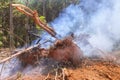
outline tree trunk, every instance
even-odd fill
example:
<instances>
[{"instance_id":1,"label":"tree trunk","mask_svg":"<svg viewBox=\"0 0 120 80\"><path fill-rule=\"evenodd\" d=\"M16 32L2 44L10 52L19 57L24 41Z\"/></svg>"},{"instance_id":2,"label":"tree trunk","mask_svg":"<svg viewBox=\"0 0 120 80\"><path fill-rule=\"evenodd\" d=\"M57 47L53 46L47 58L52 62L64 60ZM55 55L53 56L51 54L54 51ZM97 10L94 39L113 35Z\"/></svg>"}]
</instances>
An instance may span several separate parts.
<instances>
[{"instance_id":1,"label":"tree trunk","mask_svg":"<svg viewBox=\"0 0 120 80\"><path fill-rule=\"evenodd\" d=\"M13 32L13 20L12 7L12 0L10 0L10 50L12 51L14 47Z\"/></svg>"},{"instance_id":2,"label":"tree trunk","mask_svg":"<svg viewBox=\"0 0 120 80\"><path fill-rule=\"evenodd\" d=\"M46 0L43 0L43 16L46 16L46 11L45 7L46 3Z\"/></svg>"},{"instance_id":3,"label":"tree trunk","mask_svg":"<svg viewBox=\"0 0 120 80\"><path fill-rule=\"evenodd\" d=\"M24 46L28 47L29 45L29 41L30 43L29 38L29 33L28 35L29 27L29 16L27 16L26 21L25 28L26 26L26 45ZM26 1L26 6L30 5L29 4L29 1L27 0Z\"/></svg>"}]
</instances>

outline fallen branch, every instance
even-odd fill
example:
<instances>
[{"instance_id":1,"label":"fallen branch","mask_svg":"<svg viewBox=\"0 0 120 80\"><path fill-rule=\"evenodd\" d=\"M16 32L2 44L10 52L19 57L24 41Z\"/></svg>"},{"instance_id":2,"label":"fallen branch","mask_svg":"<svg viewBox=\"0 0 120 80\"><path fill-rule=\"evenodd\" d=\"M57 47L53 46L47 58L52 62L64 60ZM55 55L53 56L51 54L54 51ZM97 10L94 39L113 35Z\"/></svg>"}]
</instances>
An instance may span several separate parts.
<instances>
[{"instance_id":1,"label":"fallen branch","mask_svg":"<svg viewBox=\"0 0 120 80\"><path fill-rule=\"evenodd\" d=\"M49 27L46 23L42 22L39 18L38 13L35 9L34 11L27 7L21 4L12 4L13 7L16 7L16 9L28 16L29 16L34 20L37 25L45 30L52 36L56 38L56 32L52 29L54 28Z\"/></svg>"},{"instance_id":2,"label":"fallen branch","mask_svg":"<svg viewBox=\"0 0 120 80\"><path fill-rule=\"evenodd\" d=\"M27 52L32 49L39 46L39 44L32 46L25 49L16 53L11 56L4 59L0 61L0 64L5 62L13 58L14 57L15 57L26 52Z\"/></svg>"}]
</instances>

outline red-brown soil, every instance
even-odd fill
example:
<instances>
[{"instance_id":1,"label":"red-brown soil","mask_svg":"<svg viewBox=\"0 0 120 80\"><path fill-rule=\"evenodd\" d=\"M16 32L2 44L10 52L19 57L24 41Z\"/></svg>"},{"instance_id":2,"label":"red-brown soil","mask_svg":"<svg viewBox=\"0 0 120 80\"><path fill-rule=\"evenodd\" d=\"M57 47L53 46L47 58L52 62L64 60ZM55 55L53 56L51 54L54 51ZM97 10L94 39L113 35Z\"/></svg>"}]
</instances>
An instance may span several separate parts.
<instances>
[{"instance_id":1,"label":"red-brown soil","mask_svg":"<svg viewBox=\"0 0 120 80\"><path fill-rule=\"evenodd\" d=\"M53 74L49 74L49 76L47 75L42 75L39 73L28 75L19 76L15 76L10 79L10 78L7 80L17 80L18 77L18 80L120 80L120 66L115 63L111 62L102 61L98 60L99 61L95 60L91 60L85 59L87 60L84 60L80 67L74 68L75 67L64 68L64 78L63 75L62 71L61 73L62 74L61 77L59 73L57 76Z\"/></svg>"}]
</instances>

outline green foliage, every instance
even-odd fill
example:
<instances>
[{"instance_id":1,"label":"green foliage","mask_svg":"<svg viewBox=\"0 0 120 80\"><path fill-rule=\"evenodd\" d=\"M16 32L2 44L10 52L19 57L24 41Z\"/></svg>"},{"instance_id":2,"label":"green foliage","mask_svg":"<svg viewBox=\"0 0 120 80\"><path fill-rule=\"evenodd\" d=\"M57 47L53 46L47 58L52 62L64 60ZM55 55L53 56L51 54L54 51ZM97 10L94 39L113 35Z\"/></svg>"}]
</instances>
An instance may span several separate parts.
<instances>
[{"instance_id":1,"label":"green foliage","mask_svg":"<svg viewBox=\"0 0 120 80\"><path fill-rule=\"evenodd\" d=\"M4 46L3 45L2 41L0 41L0 47Z\"/></svg>"},{"instance_id":2,"label":"green foliage","mask_svg":"<svg viewBox=\"0 0 120 80\"><path fill-rule=\"evenodd\" d=\"M45 16L40 16L39 19L44 22L46 23L46 21ZM41 28L41 27L36 24L36 29L39 31L43 30Z\"/></svg>"},{"instance_id":3,"label":"green foliage","mask_svg":"<svg viewBox=\"0 0 120 80\"><path fill-rule=\"evenodd\" d=\"M46 21L45 16L40 16L40 18L39 16L40 20L46 23Z\"/></svg>"}]
</instances>

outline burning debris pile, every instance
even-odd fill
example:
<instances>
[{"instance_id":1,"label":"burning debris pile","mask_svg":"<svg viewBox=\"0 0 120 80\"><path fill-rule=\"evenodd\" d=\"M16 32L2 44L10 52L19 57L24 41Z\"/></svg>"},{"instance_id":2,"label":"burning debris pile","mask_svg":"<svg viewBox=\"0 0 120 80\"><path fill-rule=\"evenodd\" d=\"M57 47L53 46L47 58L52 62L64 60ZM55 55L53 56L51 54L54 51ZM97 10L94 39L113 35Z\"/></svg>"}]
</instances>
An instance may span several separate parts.
<instances>
[{"instance_id":1,"label":"burning debris pile","mask_svg":"<svg viewBox=\"0 0 120 80\"><path fill-rule=\"evenodd\" d=\"M18 56L19 60L21 61L23 65L27 65L30 64L32 65L38 62L41 57L47 57L52 58L60 62L69 62L69 61L76 65L78 65L80 63L81 59L83 56L83 54L80 48L74 43L73 42L72 40L73 36L66 37L62 40L63 39L59 40L58 39L56 36L56 32L46 24L39 20L38 14L37 11L33 11L27 7L23 5L19 4L13 4L11 5L17 8L15 9L17 9L21 12L22 12L27 15L31 17L35 22L37 24L42 28L48 32L52 37L56 38L56 42L55 40L53 47L52 45L50 49L41 48L40 45L42 44L38 44L35 48L34 46L32 47L27 48L27 51L26 49L23 51L17 53L7 59L6 59L2 61L1 62L1 63L7 60L8 60L13 57Z\"/></svg>"},{"instance_id":2,"label":"burning debris pile","mask_svg":"<svg viewBox=\"0 0 120 80\"><path fill-rule=\"evenodd\" d=\"M29 64L33 65L38 62L40 58L46 57L51 58L61 63L65 63L72 62L73 65L78 65L81 61L83 57L83 53L79 47L74 43L72 42L72 38L70 37L66 37L66 38L62 40L58 40L54 43L55 44L48 49L38 47L40 46L32 48L33 49L22 54L18 57L22 63L22 64L26 65Z\"/></svg>"},{"instance_id":3,"label":"burning debris pile","mask_svg":"<svg viewBox=\"0 0 120 80\"><path fill-rule=\"evenodd\" d=\"M0 61L0 63L3 63L9 60L14 58L14 56L15 58L16 56L20 63L20 66L21 64L22 68L25 68L31 65L32 66L40 65L39 64L40 59L45 58L51 59L55 61L57 61L57 63L61 64L67 64L71 63L72 65L77 66L82 62L83 54L83 53L80 48L81 47L79 47L73 42L73 38L74 38L73 34L72 34L67 37L63 37L65 38L60 39L55 35L57 35L55 31L45 23L41 21L40 20L38 16L38 15L37 11L33 11L27 7L23 5L19 4L13 4L11 5L17 8L15 9L17 9L21 12L31 17L35 22L37 24L43 29L49 33L50 35L56 39L50 47L50 48L46 49L48 48L41 48L42 44L39 43L34 45L27 48L22 49L14 52L14 54ZM43 46L45 42L46 43L45 41L43 44ZM56 65L57 66L59 64L56 64Z\"/></svg>"},{"instance_id":4,"label":"burning debris pile","mask_svg":"<svg viewBox=\"0 0 120 80\"><path fill-rule=\"evenodd\" d=\"M44 34L43 33L43 38L45 37L49 38L51 37L55 39L52 44L51 43L49 48L44 48L41 46L47 47L43 44L47 43L45 41L42 45L40 42L29 47L16 52L16 53L9 57L0 61L0 63L2 63L11 59L17 56L17 58L21 63L22 67L27 68L25 67L39 65L41 59L48 59L45 66L42 64L43 67L48 66L47 63L50 63L50 67L45 68L46 70L49 69L47 74L47 78L46 75L40 76L38 71L38 78L35 79L38 80L44 77L43 79L48 80L77 80L92 80L90 79L99 80L115 80L120 79L119 74L120 76L120 66L115 63L116 62L120 60L116 60L119 58L120 52L116 53L115 53L111 50L114 49L115 42L117 42L120 40L119 36L119 32L116 25L112 24L110 25L109 26L107 21L106 20L112 21L109 23L113 22L118 24L115 22L117 17L115 16L111 16L114 17L112 20L109 15L106 17L107 14L111 12L111 8L113 5L111 6L111 0L106 3L106 0L100 0L102 1L94 0L89 1L81 0L81 4L77 5L73 5L73 4L66 8L60 16L51 23L52 28L50 27L39 19L37 11L33 11L27 7L23 5L19 4L12 4L12 6L19 10L21 12L31 17L37 25L38 25L48 33L48 34L44 36ZM61 66L62 62L63 63L68 64L69 64L69 62L73 65L72 67L66 66L70 68L68 71L62 67ZM113 8L117 13L118 11L119 10L115 8L120 6L116 6ZM57 63L61 63L59 66L59 64L53 65L54 61L56 61ZM77 65L78 67L80 63L80 66L77 71L75 69ZM55 69L54 74L50 71L49 70L53 70ZM23 80L29 80L29 78L23 78ZM117 0L113 2L114 6L117 1ZM57 33L58 33L63 37L59 37ZM29 69L29 74L33 71ZM101 20L97 23L96 20ZM110 13L114 15L116 14L114 13ZM49 61L51 58L53 61ZM53 67L57 67L56 68L52 69ZM46 36L50 34L51 36ZM79 76L75 77L77 76L75 75L81 75ZM115 54L115 57L112 55ZM61 23L62 21L62 25L60 25ZM65 27L66 25L66 29L64 29ZM113 26L115 26L114 30ZM72 34L70 33L74 33L74 35ZM106 60L107 58L107 61L103 61ZM116 68L113 70L111 69ZM57 28L60 27L59 29Z\"/></svg>"}]
</instances>

